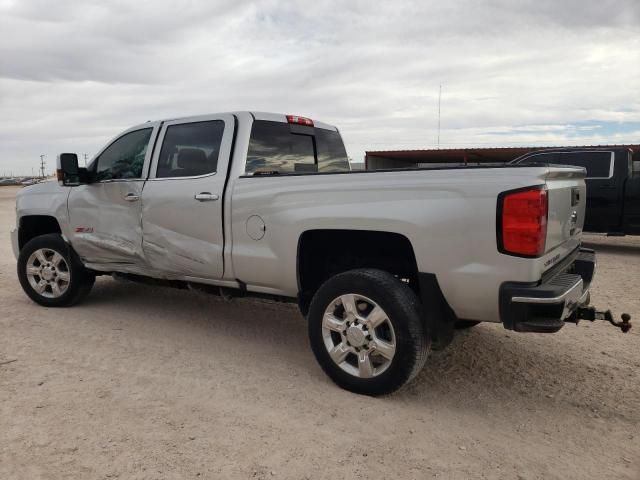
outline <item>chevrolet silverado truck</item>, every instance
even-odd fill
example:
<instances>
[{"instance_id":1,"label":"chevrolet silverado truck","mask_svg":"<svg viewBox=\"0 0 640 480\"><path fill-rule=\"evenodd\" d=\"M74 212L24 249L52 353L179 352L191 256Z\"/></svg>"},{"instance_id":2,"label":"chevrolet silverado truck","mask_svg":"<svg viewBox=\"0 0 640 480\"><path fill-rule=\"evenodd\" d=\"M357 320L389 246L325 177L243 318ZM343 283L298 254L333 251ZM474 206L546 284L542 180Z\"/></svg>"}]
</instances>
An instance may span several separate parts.
<instances>
[{"instance_id":1,"label":"chevrolet silverado truck","mask_svg":"<svg viewBox=\"0 0 640 480\"><path fill-rule=\"evenodd\" d=\"M521 332L555 332L568 322L607 316L586 305L595 268L595 252L580 247L585 210L585 172L583 168L546 166L443 168L431 170L351 171L341 137L336 127L299 116L252 112L235 112L145 123L128 129L109 142L85 168L79 168L76 154L60 154L58 161L58 180L24 188L17 196L17 221L12 236L20 284L33 301L47 307L71 306L87 296L97 275L110 275L138 281L209 290L224 295L266 296L296 302L307 320L311 348L321 367L336 384L353 392L372 395L391 393L412 379L424 365L430 349L447 346L455 328L483 322L501 322L505 328Z\"/></svg>"},{"instance_id":2,"label":"chevrolet silverado truck","mask_svg":"<svg viewBox=\"0 0 640 480\"><path fill-rule=\"evenodd\" d=\"M560 149L549 149L528 153L514 160L512 164L542 164L571 165L585 168L587 190L585 219L583 228L585 232L604 233L611 236L640 235L640 154L628 148L616 147L575 147Z\"/></svg>"}]
</instances>

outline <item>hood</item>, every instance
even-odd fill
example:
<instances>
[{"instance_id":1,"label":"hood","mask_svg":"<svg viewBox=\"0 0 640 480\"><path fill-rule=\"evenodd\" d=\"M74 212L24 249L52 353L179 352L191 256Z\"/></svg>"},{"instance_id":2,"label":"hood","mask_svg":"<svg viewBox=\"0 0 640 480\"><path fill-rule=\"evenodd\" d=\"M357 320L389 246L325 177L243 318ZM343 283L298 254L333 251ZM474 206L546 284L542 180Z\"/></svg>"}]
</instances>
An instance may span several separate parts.
<instances>
[{"instance_id":1,"label":"hood","mask_svg":"<svg viewBox=\"0 0 640 480\"><path fill-rule=\"evenodd\" d=\"M58 180L49 180L31 185L26 186L20 190L17 194L18 198L20 196L38 194L47 194L64 192L70 188L59 185Z\"/></svg>"},{"instance_id":2,"label":"hood","mask_svg":"<svg viewBox=\"0 0 640 480\"><path fill-rule=\"evenodd\" d=\"M67 200L71 187L64 187L58 184L57 180L52 180L22 188L16 195L16 209L19 217L26 215L45 215L58 217L62 215L66 217L66 206Z\"/></svg>"}]
</instances>

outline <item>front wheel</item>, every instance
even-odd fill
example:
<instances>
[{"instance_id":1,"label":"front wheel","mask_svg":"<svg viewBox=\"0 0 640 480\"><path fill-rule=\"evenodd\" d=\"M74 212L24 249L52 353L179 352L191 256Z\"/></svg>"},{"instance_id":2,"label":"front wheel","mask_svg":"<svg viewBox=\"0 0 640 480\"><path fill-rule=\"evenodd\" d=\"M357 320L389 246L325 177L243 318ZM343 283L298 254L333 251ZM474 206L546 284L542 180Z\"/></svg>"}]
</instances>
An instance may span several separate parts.
<instances>
[{"instance_id":1,"label":"front wheel","mask_svg":"<svg viewBox=\"0 0 640 480\"><path fill-rule=\"evenodd\" d=\"M17 269L18 277L23 290L35 302L46 307L59 307L70 306L82 300L90 291L95 281L95 275L86 269L81 263L77 256L59 234L46 234L32 239L22 248L19 254Z\"/></svg>"},{"instance_id":2,"label":"front wheel","mask_svg":"<svg viewBox=\"0 0 640 480\"><path fill-rule=\"evenodd\" d=\"M420 370L426 361L430 342L425 328L420 304L415 294L406 284L387 272L371 269L357 269L336 275L325 282L314 296L309 309L308 322L310 342L317 361L330 378L341 387L353 392L368 395L380 395L394 392L412 379Z\"/></svg>"}]
</instances>

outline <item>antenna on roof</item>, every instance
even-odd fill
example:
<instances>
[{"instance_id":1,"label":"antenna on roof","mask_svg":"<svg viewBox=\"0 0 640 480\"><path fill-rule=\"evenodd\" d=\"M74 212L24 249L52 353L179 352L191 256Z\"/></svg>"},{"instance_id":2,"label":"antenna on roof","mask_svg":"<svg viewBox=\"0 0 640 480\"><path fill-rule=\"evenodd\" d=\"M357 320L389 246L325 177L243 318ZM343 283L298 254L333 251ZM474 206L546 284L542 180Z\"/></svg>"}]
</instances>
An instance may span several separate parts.
<instances>
[{"instance_id":1,"label":"antenna on roof","mask_svg":"<svg viewBox=\"0 0 640 480\"><path fill-rule=\"evenodd\" d=\"M439 87L438 108L438 124L437 145L438 150L440 147L440 139L441 119L441 102L442 84L440 84Z\"/></svg>"}]
</instances>

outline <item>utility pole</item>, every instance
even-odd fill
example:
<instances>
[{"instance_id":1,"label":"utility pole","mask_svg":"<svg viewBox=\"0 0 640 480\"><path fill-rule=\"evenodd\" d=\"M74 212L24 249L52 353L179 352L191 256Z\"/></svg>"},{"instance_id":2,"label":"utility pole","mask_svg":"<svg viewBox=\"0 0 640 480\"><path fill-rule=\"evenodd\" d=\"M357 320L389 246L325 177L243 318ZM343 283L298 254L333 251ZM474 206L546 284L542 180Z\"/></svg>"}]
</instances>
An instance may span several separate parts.
<instances>
[{"instance_id":1,"label":"utility pole","mask_svg":"<svg viewBox=\"0 0 640 480\"><path fill-rule=\"evenodd\" d=\"M87 162L88 154L86 153L82 154L84 155L84 164L85 168L87 166Z\"/></svg>"},{"instance_id":2,"label":"utility pole","mask_svg":"<svg viewBox=\"0 0 640 480\"><path fill-rule=\"evenodd\" d=\"M43 154L39 156L41 160L40 165L41 177L44 178L45 176L45 163L44 159L45 155Z\"/></svg>"},{"instance_id":3,"label":"utility pole","mask_svg":"<svg viewBox=\"0 0 640 480\"><path fill-rule=\"evenodd\" d=\"M440 147L440 140L441 120L441 100L442 86L440 83L439 87L438 108L438 124L437 145L438 150Z\"/></svg>"}]
</instances>

